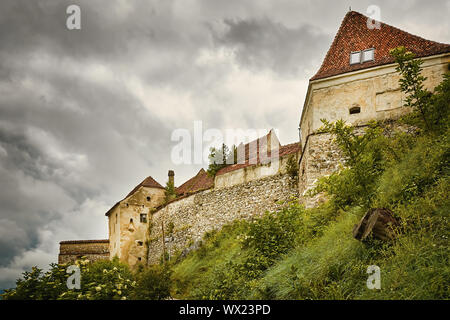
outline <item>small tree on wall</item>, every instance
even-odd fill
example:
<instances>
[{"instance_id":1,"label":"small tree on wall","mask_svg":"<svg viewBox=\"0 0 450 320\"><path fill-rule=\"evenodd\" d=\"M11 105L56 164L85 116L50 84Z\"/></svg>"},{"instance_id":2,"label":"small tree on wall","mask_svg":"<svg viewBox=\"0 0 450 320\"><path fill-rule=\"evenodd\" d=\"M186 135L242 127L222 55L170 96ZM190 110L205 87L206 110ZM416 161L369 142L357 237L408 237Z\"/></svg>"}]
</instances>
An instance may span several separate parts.
<instances>
[{"instance_id":1,"label":"small tree on wall","mask_svg":"<svg viewBox=\"0 0 450 320\"><path fill-rule=\"evenodd\" d=\"M291 155L288 159L286 166L286 170L290 177L293 179L297 180L298 178L298 173L299 169L297 159L294 155Z\"/></svg>"},{"instance_id":2,"label":"small tree on wall","mask_svg":"<svg viewBox=\"0 0 450 320\"><path fill-rule=\"evenodd\" d=\"M169 180L170 181L167 181L165 189L165 202L167 203L173 199L176 198L176 195L174 183Z\"/></svg>"},{"instance_id":3,"label":"small tree on wall","mask_svg":"<svg viewBox=\"0 0 450 320\"><path fill-rule=\"evenodd\" d=\"M223 168L232 163L237 163L237 148L233 145L231 152L227 145L223 143L220 149L214 147L210 148L210 153L208 157L209 159L209 165L207 171L208 175L214 177L219 170Z\"/></svg>"}]
</instances>

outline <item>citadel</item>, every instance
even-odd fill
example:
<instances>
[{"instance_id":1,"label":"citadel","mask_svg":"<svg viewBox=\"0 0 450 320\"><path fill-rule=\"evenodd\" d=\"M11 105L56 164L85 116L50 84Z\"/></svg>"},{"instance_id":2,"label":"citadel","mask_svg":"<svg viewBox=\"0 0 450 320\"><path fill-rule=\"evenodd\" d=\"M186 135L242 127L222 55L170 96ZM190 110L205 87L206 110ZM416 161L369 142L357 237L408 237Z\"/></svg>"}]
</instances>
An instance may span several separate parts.
<instances>
[{"instance_id":1,"label":"citadel","mask_svg":"<svg viewBox=\"0 0 450 320\"><path fill-rule=\"evenodd\" d=\"M297 199L307 207L311 207L324 200L322 196L309 197L306 192L313 187L318 179L338 169L342 158L330 134L320 132L321 118L332 122L341 119L363 131L369 120L391 120L389 131L397 127L395 120L409 111L403 104L404 96L400 89L399 78L393 58L389 51L399 46L404 46L424 61L422 65L426 88L432 90L442 81L444 73L449 71L450 57L450 45L427 40L383 23L379 23L379 28L368 28L366 16L354 11L348 11L317 73L310 79L303 107L299 112L299 141L286 145L281 145L274 130L268 130L266 135L239 147L243 158L238 163L227 165L211 178L203 168L191 178L175 188L176 198L166 202L165 188L150 176L146 178L105 213L108 220L109 238L105 240L87 240L61 241L58 263L65 263L84 256L90 260L118 258L132 267L140 265L156 264L178 252L187 252L197 247L205 233L238 219L250 219L260 216L266 211L275 211L289 201ZM263 154L269 154L278 151L277 163L263 161ZM298 169L297 179L292 176L290 164L294 161ZM169 170L167 179L176 185L174 172Z\"/></svg>"}]
</instances>

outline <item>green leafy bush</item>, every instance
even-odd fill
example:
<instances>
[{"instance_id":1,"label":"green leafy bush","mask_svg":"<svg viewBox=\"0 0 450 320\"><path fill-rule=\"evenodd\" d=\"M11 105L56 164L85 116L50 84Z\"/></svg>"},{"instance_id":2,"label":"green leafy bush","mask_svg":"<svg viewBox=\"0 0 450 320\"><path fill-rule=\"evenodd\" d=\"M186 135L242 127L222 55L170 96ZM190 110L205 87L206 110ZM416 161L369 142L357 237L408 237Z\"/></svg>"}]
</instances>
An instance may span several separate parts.
<instances>
[{"instance_id":1,"label":"green leafy bush","mask_svg":"<svg viewBox=\"0 0 450 320\"><path fill-rule=\"evenodd\" d=\"M157 265L148 267L142 271L137 275L137 284L134 289L131 295L132 299L147 300L160 300L165 299L170 297L171 281L171 272L170 268L166 265L161 266Z\"/></svg>"}]
</instances>

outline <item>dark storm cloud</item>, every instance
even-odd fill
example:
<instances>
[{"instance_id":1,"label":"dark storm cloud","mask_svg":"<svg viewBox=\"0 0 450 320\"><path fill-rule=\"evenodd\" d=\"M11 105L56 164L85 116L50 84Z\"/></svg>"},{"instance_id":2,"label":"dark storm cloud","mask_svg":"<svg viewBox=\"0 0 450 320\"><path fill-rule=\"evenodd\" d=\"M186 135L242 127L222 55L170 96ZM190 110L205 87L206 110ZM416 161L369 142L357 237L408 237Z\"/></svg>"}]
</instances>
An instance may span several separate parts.
<instances>
[{"instance_id":1,"label":"dark storm cloud","mask_svg":"<svg viewBox=\"0 0 450 320\"><path fill-rule=\"evenodd\" d=\"M2 0L0 4L0 186L0 288L12 285L19 273L34 264L42 266L56 260L59 240L107 237L105 211L145 177L151 175L164 185L168 169L176 169L176 183L180 184L197 172L201 165L175 166L170 160L171 131L176 128L192 129L192 120L203 119L204 128L280 128L280 135L290 137L282 143L292 142L297 136L297 123L308 80L319 65L348 7L347 1L323 1L255 0L251 1L193 0L133 0L98 1L86 0ZM401 5L381 0L382 20L435 40L449 42L448 1L404 1ZM66 7L75 3L81 7L81 30L69 31L66 27ZM359 1L356 9L363 13L372 1Z\"/></svg>"},{"instance_id":2,"label":"dark storm cloud","mask_svg":"<svg viewBox=\"0 0 450 320\"><path fill-rule=\"evenodd\" d=\"M262 19L240 20L223 20L228 29L224 34L215 36L216 42L220 45L228 46L235 49L236 57L241 64L255 69L270 68L277 72L296 75L306 67L318 62L321 57L319 53L322 53L327 47L330 39L329 35L325 34L318 28L308 25L303 25L297 28L289 28L281 23L274 22L267 18Z\"/></svg>"}]
</instances>

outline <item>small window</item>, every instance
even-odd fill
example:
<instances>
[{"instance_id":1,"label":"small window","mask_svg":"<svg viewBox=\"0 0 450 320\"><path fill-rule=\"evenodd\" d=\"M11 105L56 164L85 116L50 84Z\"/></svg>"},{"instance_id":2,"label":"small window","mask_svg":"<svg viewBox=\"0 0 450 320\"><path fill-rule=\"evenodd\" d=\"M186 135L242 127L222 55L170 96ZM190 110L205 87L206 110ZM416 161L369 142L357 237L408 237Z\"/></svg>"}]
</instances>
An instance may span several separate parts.
<instances>
[{"instance_id":1,"label":"small window","mask_svg":"<svg viewBox=\"0 0 450 320\"><path fill-rule=\"evenodd\" d=\"M152 199L150 198L152 197L148 196L146 197L147 201L150 201Z\"/></svg>"},{"instance_id":2,"label":"small window","mask_svg":"<svg viewBox=\"0 0 450 320\"><path fill-rule=\"evenodd\" d=\"M133 219L131 217L130 219L130 223L133 223Z\"/></svg>"},{"instance_id":3,"label":"small window","mask_svg":"<svg viewBox=\"0 0 450 320\"><path fill-rule=\"evenodd\" d=\"M349 112L351 114L355 114L360 113L360 107L356 106L351 108L350 107Z\"/></svg>"},{"instance_id":4,"label":"small window","mask_svg":"<svg viewBox=\"0 0 450 320\"><path fill-rule=\"evenodd\" d=\"M143 246L143 241L137 241L138 246Z\"/></svg>"},{"instance_id":5,"label":"small window","mask_svg":"<svg viewBox=\"0 0 450 320\"><path fill-rule=\"evenodd\" d=\"M362 62L374 61L374 48L370 48L372 49L367 49L362 52Z\"/></svg>"},{"instance_id":6,"label":"small window","mask_svg":"<svg viewBox=\"0 0 450 320\"><path fill-rule=\"evenodd\" d=\"M351 65L356 64L362 63L361 62L361 52L359 51L355 52L352 52L350 55L350 63Z\"/></svg>"},{"instance_id":7,"label":"small window","mask_svg":"<svg viewBox=\"0 0 450 320\"><path fill-rule=\"evenodd\" d=\"M143 214L145 213L141 214L140 215L140 222L143 223L147 223L147 214Z\"/></svg>"},{"instance_id":8,"label":"small window","mask_svg":"<svg viewBox=\"0 0 450 320\"><path fill-rule=\"evenodd\" d=\"M138 257L138 261L141 261L143 259L140 257Z\"/></svg>"}]
</instances>

